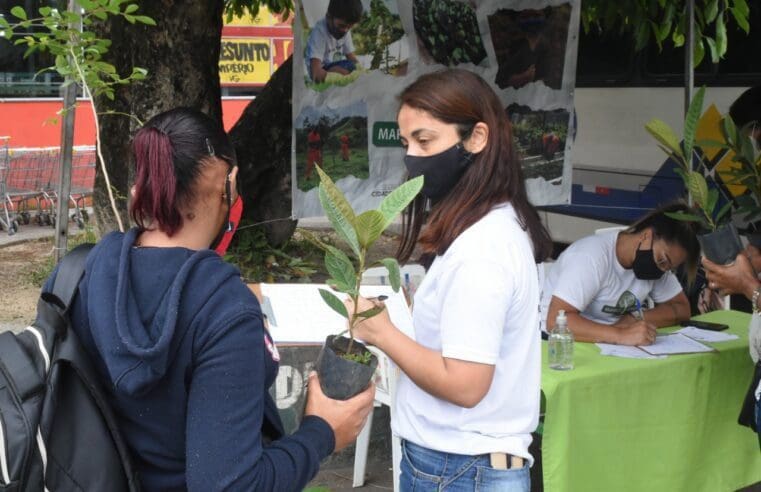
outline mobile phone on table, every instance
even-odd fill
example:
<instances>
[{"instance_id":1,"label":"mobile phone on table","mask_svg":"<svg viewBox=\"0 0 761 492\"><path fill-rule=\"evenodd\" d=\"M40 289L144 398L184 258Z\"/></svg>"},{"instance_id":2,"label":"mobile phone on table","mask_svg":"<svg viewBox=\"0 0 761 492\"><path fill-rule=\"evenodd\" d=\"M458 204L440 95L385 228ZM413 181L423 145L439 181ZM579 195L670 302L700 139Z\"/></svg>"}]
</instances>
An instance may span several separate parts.
<instances>
[{"instance_id":1,"label":"mobile phone on table","mask_svg":"<svg viewBox=\"0 0 761 492\"><path fill-rule=\"evenodd\" d=\"M680 325L684 327L691 326L698 328L703 329L714 331L720 331L728 329L728 324L717 323L698 320L687 320L681 322Z\"/></svg>"}]
</instances>

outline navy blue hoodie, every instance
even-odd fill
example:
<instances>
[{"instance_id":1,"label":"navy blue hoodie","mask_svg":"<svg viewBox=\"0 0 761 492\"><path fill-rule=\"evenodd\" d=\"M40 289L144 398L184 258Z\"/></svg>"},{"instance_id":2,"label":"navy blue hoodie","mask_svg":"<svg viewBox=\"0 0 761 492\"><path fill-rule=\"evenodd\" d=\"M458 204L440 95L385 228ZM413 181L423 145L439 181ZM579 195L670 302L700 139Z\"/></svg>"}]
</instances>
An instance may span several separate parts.
<instances>
[{"instance_id":1,"label":"navy blue hoodie","mask_svg":"<svg viewBox=\"0 0 761 492\"><path fill-rule=\"evenodd\" d=\"M323 419L315 416L305 417L296 433L285 438L275 403L267 391L277 375L278 363L265 329L257 300L240 279L238 269L224 262L211 250L194 251L183 248L135 248L136 228L126 233L110 233L90 253L72 312L73 328L98 369L134 459L144 489L148 491L190 490L281 491L301 490L317 472L320 461L331 453L335 445L333 431ZM52 287L52 275L45 288Z\"/></svg>"}]
</instances>

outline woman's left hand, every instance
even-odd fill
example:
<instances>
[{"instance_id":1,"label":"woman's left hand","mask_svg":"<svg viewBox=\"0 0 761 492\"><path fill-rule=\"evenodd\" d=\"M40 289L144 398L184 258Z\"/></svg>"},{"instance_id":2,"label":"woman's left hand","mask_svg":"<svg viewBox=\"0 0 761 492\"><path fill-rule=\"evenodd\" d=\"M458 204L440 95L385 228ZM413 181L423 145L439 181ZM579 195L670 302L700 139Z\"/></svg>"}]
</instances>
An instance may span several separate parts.
<instances>
[{"instance_id":1,"label":"woman's left hand","mask_svg":"<svg viewBox=\"0 0 761 492\"><path fill-rule=\"evenodd\" d=\"M360 296L357 300L357 313L364 312L375 307L383 307L382 311L372 317L364 319L360 318L354 327L353 332L354 336L372 345L378 346L382 344L384 334L388 329L394 329L387 310L382 301L368 299ZM350 316L355 312L354 304L351 298L349 298L343 302Z\"/></svg>"},{"instance_id":2,"label":"woman's left hand","mask_svg":"<svg viewBox=\"0 0 761 492\"><path fill-rule=\"evenodd\" d=\"M759 282L756 277L754 269L744 251L737 255L735 262L730 265L719 265L704 257L702 259L702 263L705 269L709 288L722 291L726 293L739 293L743 294L750 299Z\"/></svg>"}]
</instances>

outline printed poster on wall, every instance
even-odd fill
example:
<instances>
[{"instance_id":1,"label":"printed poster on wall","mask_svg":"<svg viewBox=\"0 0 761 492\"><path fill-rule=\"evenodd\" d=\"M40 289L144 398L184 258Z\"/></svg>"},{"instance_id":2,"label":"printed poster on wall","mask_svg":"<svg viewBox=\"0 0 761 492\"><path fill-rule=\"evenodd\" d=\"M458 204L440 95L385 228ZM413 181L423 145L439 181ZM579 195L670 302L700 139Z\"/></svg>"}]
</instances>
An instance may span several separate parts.
<instances>
[{"instance_id":1,"label":"printed poster on wall","mask_svg":"<svg viewBox=\"0 0 761 492\"><path fill-rule=\"evenodd\" d=\"M362 0L361 19L344 34L341 25L326 18L329 0L297 1L294 24L293 117L293 144L292 167L293 212L295 218L324 216L317 194L319 175L313 168L318 165L337 183L358 212L377 207L382 198L407 178L396 121L397 95L420 75L447 67L467 68L485 79L497 93L513 126L514 137L520 153L528 194L534 206L570 203L573 106L580 6L580 0L553 1L501 0Z\"/></svg>"}]
</instances>

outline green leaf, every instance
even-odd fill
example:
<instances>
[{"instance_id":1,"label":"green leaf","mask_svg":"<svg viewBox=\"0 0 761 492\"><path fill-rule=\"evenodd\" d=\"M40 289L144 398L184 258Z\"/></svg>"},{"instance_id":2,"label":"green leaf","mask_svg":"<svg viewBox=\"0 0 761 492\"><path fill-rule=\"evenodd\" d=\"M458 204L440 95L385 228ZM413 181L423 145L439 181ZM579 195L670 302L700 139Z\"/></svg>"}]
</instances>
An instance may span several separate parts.
<instances>
[{"instance_id":1,"label":"green leaf","mask_svg":"<svg viewBox=\"0 0 761 492\"><path fill-rule=\"evenodd\" d=\"M695 67L699 66L703 60L705 54L705 50L702 38L698 36L695 41L694 46L694 53L693 62Z\"/></svg>"},{"instance_id":2,"label":"green leaf","mask_svg":"<svg viewBox=\"0 0 761 492\"><path fill-rule=\"evenodd\" d=\"M701 173L694 171L690 171L687 175L687 180L685 184L689 193L696 204L708 214L712 211L708 208L708 189L706 181L704 177Z\"/></svg>"},{"instance_id":3,"label":"green leaf","mask_svg":"<svg viewBox=\"0 0 761 492\"><path fill-rule=\"evenodd\" d=\"M718 52L718 57L722 57L726 54L728 44L727 39L727 32L723 13L719 15L716 21L716 48ZM718 63L718 60L713 63Z\"/></svg>"},{"instance_id":4,"label":"green leaf","mask_svg":"<svg viewBox=\"0 0 761 492\"><path fill-rule=\"evenodd\" d=\"M657 119L653 119L645 125L645 129L660 143L672 153L678 157L684 165L684 156L679 145L679 139L669 125L661 120Z\"/></svg>"},{"instance_id":5,"label":"green leaf","mask_svg":"<svg viewBox=\"0 0 761 492\"><path fill-rule=\"evenodd\" d=\"M380 305L382 306L376 306L374 307L359 313L357 313L356 317L360 317L365 319L370 318L378 314L384 310L386 306Z\"/></svg>"},{"instance_id":6,"label":"green leaf","mask_svg":"<svg viewBox=\"0 0 761 492\"><path fill-rule=\"evenodd\" d=\"M699 216L682 212L665 212L664 214L672 219L689 222L701 222L704 220Z\"/></svg>"},{"instance_id":7,"label":"green leaf","mask_svg":"<svg viewBox=\"0 0 761 492\"><path fill-rule=\"evenodd\" d=\"M340 299L328 290L320 288L319 291L321 296L326 303L336 312L348 320L349 316L346 307Z\"/></svg>"},{"instance_id":8,"label":"green leaf","mask_svg":"<svg viewBox=\"0 0 761 492\"><path fill-rule=\"evenodd\" d=\"M349 293L355 290L357 275L355 271L354 266L346 254L336 248L326 251L325 258L325 265L328 272L332 278L336 280L339 285L339 290Z\"/></svg>"},{"instance_id":9,"label":"green leaf","mask_svg":"<svg viewBox=\"0 0 761 492\"><path fill-rule=\"evenodd\" d=\"M710 37L706 35L705 41L708 45L711 58L711 62L715 64L719 63L719 54L717 49L716 42Z\"/></svg>"},{"instance_id":10,"label":"green leaf","mask_svg":"<svg viewBox=\"0 0 761 492\"><path fill-rule=\"evenodd\" d=\"M700 139L695 141L695 145L696 145L702 148L721 148L725 149L729 147L726 142L708 139Z\"/></svg>"},{"instance_id":11,"label":"green leaf","mask_svg":"<svg viewBox=\"0 0 761 492\"><path fill-rule=\"evenodd\" d=\"M708 196L706 210L710 213L712 213L716 206L719 197L719 193L717 189L713 188L708 191Z\"/></svg>"},{"instance_id":12,"label":"green leaf","mask_svg":"<svg viewBox=\"0 0 761 492\"><path fill-rule=\"evenodd\" d=\"M398 292L401 285L401 277L399 264L395 258L386 258L379 261L385 266L389 273L389 282L394 292Z\"/></svg>"},{"instance_id":13,"label":"green leaf","mask_svg":"<svg viewBox=\"0 0 761 492\"><path fill-rule=\"evenodd\" d=\"M380 236L384 230L386 225L384 216L379 210L368 210L357 216L354 222L354 226L359 243L363 248L368 249Z\"/></svg>"},{"instance_id":14,"label":"green leaf","mask_svg":"<svg viewBox=\"0 0 761 492\"><path fill-rule=\"evenodd\" d=\"M684 124L684 136L683 140L685 161L689 167L692 161L692 152L698 123L702 110L705 91L705 87L700 87L695 93L689 107Z\"/></svg>"},{"instance_id":15,"label":"green leaf","mask_svg":"<svg viewBox=\"0 0 761 492\"><path fill-rule=\"evenodd\" d=\"M420 191L423 185L424 176L419 176L415 178L407 181L395 189L388 195L384 198L379 207L379 211L383 214L385 221L384 229L404 210Z\"/></svg>"},{"instance_id":16,"label":"green leaf","mask_svg":"<svg viewBox=\"0 0 761 492\"><path fill-rule=\"evenodd\" d=\"M133 13L139 9L137 8L139 8L137 4L131 4L127 5L124 11L125 14L129 14Z\"/></svg>"},{"instance_id":17,"label":"green leaf","mask_svg":"<svg viewBox=\"0 0 761 492\"><path fill-rule=\"evenodd\" d=\"M718 13L718 4L719 4L718 0L709 0L705 8L704 14L706 23L710 23L714 21Z\"/></svg>"},{"instance_id":18,"label":"green leaf","mask_svg":"<svg viewBox=\"0 0 761 492\"><path fill-rule=\"evenodd\" d=\"M44 6L39 8L39 13L44 17L46 17L50 15L52 10L52 8L47 6Z\"/></svg>"},{"instance_id":19,"label":"green leaf","mask_svg":"<svg viewBox=\"0 0 761 492\"><path fill-rule=\"evenodd\" d=\"M354 222L356 218L353 210L343 194L324 171L319 166L315 166L320 176L320 183L318 193L321 205L331 223L338 234L350 247L357 257L361 255L358 240L354 226Z\"/></svg>"},{"instance_id":20,"label":"green leaf","mask_svg":"<svg viewBox=\"0 0 761 492\"><path fill-rule=\"evenodd\" d=\"M730 211L733 204L731 200L723 206L716 215L715 217L715 221L716 223L720 222L723 217Z\"/></svg>"},{"instance_id":21,"label":"green leaf","mask_svg":"<svg viewBox=\"0 0 761 492\"><path fill-rule=\"evenodd\" d=\"M155 26L157 25L155 21L150 17L146 16L135 16L135 20L146 25Z\"/></svg>"},{"instance_id":22,"label":"green leaf","mask_svg":"<svg viewBox=\"0 0 761 492\"><path fill-rule=\"evenodd\" d=\"M746 35L749 34L750 26L747 18L747 14L743 14L737 7L731 9L732 15L740 28L744 31Z\"/></svg>"},{"instance_id":23,"label":"green leaf","mask_svg":"<svg viewBox=\"0 0 761 492\"><path fill-rule=\"evenodd\" d=\"M12 7L10 13L17 18L22 20L26 20L28 19L27 15L25 11L22 7L18 6Z\"/></svg>"}]
</instances>

